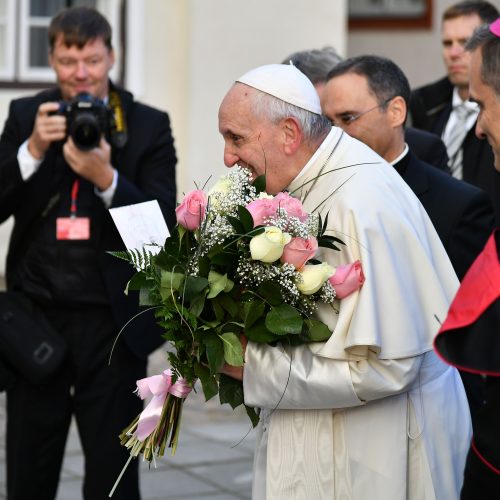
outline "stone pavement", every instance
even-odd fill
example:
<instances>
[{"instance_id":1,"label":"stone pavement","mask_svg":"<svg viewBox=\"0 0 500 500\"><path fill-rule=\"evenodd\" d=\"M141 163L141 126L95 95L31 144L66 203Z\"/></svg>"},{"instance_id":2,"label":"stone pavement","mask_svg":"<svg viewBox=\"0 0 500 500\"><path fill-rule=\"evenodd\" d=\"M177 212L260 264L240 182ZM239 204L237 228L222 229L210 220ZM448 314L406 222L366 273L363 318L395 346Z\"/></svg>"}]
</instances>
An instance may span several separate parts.
<instances>
[{"instance_id":1,"label":"stone pavement","mask_svg":"<svg viewBox=\"0 0 500 500\"><path fill-rule=\"evenodd\" d=\"M201 499L220 500L251 499L251 487L253 451L255 440L255 434L245 413L232 410L228 405L220 406L216 397L206 403L201 391L190 394L184 405L182 425L178 448L174 457L167 455L158 460L156 469L143 461L141 465L141 490L143 500L197 500ZM82 498L81 491L83 468L83 458L75 425L73 423L67 444L57 500L76 500ZM5 393L0 393L0 499L5 497L5 441L4 437L5 417ZM167 367L160 361L165 357L158 351L150 357L149 369L150 373L159 373Z\"/></svg>"}]
</instances>

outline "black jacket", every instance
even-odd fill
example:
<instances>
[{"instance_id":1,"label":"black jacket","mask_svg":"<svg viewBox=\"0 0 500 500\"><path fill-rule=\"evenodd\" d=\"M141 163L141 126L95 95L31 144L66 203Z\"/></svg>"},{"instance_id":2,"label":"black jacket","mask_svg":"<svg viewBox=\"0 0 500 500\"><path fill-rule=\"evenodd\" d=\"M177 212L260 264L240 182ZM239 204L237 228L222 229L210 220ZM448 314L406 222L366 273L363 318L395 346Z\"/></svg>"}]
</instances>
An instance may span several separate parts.
<instances>
[{"instance_id":1,"label":"black jacket","mask_svg":"<svg viewBox=\"0 0 500 500\"><path fill-rule=\"evenodd\" d=\"M446 77L436 82L419 88L412 92L410 102L410 113L412 126L418 128L429 131L441 136L449 118L452 108L453 85ZM495 210L497 223L500 222L500 173L494 169L494 159L491 147L486 140L479 139L475 134L475 126L466 135L463 144L463 180L481 188L488 193Z\"/></svg>"},{"instance_id":2,"label":"black jacket","mask_svg":"<svg viewBox=\"0 0 500 500\"><path fill-rule=\"evenodd\" d=\"M487 195L481 189L458 180L419 160L410 151L395 167L423 205L429 216L446 250L457 275L460 280L483 248L493 228L494 220L492 207Z\"/></svg>"},{"instance_id":3,"label":"black jacket","mask_svg":"<svg viewBox=\"0 0 500 500\"><path fill-rule=\"evenodd\" d=\"M448 164L448 156L445 144L437 135L423 130L411 127L407 127L405 130L405 140L413 154L419 159L450 174L450 170Z\"/></svg>"},{"instance_id":4,"label":"black jacket","mask_svg":"<svg viewBox=\"0 0 500 500\"><path fill-rule=\"evenodd\" d=\"M22 290L22 283L16 283L16 277L30 243L30 236L40 218L60 189L60 180L61 163L65 164L59 144L52 144L37 172L25 183L21 177L17 156L19 147L30 135L33 129L36 112L40 104L47 101L57 101L62 98L58 89L41 92L35 96L18 99L11 102L8 117L0 141L0 223L13 214L14 224L9 246L6 269L7 287ZM128 129L128 141L124 147L112 149L112 164L119 173L118 183L111 207L123 206L157 198L170 229L175 223L176 182L175 177L176 158L169 119L165 113L134 101L132 95L122 90L118 90ZM95 203L91 219L93 235L96 239L98 263L106 291L119 330L138 310L138 298L135 294L124 295L124 287L134 271L131 265L106 253L111 250L123 250L124 246L107 209L103 203ZM158 329L144 327L144 313L137 321L132 321L124 333L124 339L135 354L143 358L162 342ZM151 316L148 321L153 325Z\"/></svg>"}]
</instances>

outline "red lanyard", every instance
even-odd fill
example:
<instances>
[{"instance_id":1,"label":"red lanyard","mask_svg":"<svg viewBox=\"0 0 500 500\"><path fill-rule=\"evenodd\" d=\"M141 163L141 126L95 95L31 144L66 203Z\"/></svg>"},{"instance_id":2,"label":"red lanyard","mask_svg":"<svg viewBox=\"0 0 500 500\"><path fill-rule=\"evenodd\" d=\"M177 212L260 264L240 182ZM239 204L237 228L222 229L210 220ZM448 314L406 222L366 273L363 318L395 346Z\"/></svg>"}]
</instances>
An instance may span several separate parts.
<instances>
[{"instance_id":1,"label":"red lanyard","mask_svg":"<svg viewBox=\"0 0 500 500\"><path fill-rule=\"evenodd\" d=\"M75 179L72 186L71 195L71 204L70 213L72 218L76 218L77 210L77 199L79 188L79 179Z\"/></svg>"}]
</instances>

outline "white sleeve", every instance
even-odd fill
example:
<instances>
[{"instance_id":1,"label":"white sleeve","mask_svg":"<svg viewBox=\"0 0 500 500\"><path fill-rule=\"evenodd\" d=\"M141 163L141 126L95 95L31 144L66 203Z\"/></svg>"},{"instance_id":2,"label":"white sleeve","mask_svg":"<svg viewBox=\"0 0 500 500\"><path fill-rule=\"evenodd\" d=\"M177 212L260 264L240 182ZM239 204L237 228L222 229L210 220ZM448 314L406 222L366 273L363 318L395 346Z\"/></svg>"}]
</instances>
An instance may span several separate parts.
<instances>
[{"instance_id":1,"label":"white sleeve","mask_svg":"<svg viewBox=\"0 0 500 500\"><path fill-rule=\"evenodd\" d=\"M116 169L113 169L113 179L111 184L106 190L102 191L95 187L94 186L94 191L97 197L101 198L106 208L108 208L111 206L112 200L116 191L118 180L118 173Z\"/></svg>"},{"instance_id":2,"label":"white sleeve","mask_svg":"<svg viewBox=\"0 0 500 500\"><path fill-rule=\"evenodd\" d=\"M21 144L19 148L17 158L22 178L25 181L29 180L29 179L38 169L43 160L44 159L37 159L30 154L28 147L28 139Z\"/></svg>"},{"instance_id":3,"label":"white sleeve","mask_svg":"<svg viewBox=\"0 0 500 500\"><path fill-rule=\"evenodd\" d=\"M281 409L339 409L363 405L367 402L403 392L410 388L418 376L423 355L395 360L381 360L370 350L366 360L358 361L346 361L330 359L316 355L306 346L291 347L273 346L249 342L247 346L243 380L245 401L248 406L273 409L277 407Z\"/></svg>"}]
</instances>

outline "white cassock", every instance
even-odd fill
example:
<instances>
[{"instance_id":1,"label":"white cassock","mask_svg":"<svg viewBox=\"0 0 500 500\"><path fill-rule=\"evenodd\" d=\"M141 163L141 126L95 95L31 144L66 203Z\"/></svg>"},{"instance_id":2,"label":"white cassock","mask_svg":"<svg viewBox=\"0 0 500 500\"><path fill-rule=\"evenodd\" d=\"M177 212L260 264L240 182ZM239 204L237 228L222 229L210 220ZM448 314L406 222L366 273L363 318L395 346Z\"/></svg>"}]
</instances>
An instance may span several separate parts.
<instances>
[{"instance_id":1,"label":"white cassock","mask_svg":"<svg viewBox=\"0 0 500 500\"><path fill-rule=\"evenodd\" d=\"M337 128L333 129L299 176L289 187L291 193L302 199L308 212L318 208L323 218L328 214L329 232L347 243L340 252L323 249L319 257L334 266L361 259L366 280L361 290L338 302L336 312L329 306L322 305L318 315L334 332L328 342L290 348L248 343L244 376L245 404L263 409L257 432L253 495L254 500L352 499L357 500L458 500L467 450L470 444L471 428L467 400L458 372L440 361L432 351L432 342L459 284L445 251L422 205L394 169L370 149Z\"/></svg>"}]
</instances>

